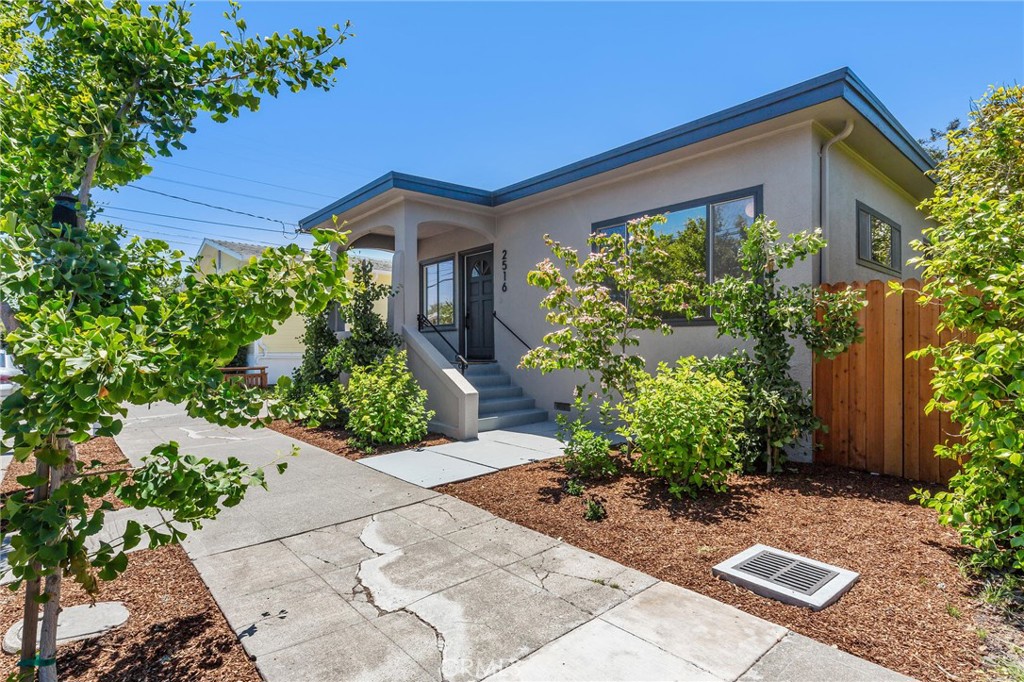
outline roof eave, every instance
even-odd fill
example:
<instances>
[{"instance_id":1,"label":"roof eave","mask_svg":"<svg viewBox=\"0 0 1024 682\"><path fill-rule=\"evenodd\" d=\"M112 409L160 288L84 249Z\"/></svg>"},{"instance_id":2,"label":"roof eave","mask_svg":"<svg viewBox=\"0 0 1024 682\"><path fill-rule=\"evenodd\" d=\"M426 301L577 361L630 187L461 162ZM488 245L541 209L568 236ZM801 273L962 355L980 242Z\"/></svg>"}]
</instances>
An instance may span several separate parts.
<instances>
[{"instance_id":1,"label":"roof eave","mask_svg":"<svg viewBox=\"0 0 1024 682\"><path fill-rule=\"evenodd\" d=\"M401 189L491 207L498 206L619 168L649 158L839 98L843 99L867 120L923 173L935 168L934 160L851 70L845 67L716 113L499 189L494 192L392 171L299 221L300 228L308 228L349 210L391 189Z\"/></svg>"}]
</instances>

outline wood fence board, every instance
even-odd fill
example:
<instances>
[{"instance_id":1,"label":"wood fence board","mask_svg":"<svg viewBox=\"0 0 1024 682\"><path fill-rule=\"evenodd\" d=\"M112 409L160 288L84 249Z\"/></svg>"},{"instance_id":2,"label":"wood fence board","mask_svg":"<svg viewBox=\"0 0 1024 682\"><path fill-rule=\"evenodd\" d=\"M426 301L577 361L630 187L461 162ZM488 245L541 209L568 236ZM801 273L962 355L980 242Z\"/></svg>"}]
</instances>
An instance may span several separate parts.
<instances>
[{"instance_id":1,"label":"wood fence board","mask_svg":"<svg viewBox=\"0 0 1024 682\"><path fill-rule=\"evenodd\" d=\"M849 428L850 432L849 466L858 469L866 469L867 463L866 451L867 439L867 408L868 398L866 390L867 370L866 340L851 346L849 353L849 379L850 401L852 411ZM866 309L862 308L858 313L858 321L862 328L866 325ZM863 290L864 286L855 280L850 287Z\"/></svg>"},{"instance_id":2,"label":"wood fence board","mask_svg":"<svg viewBox=\"0 0 1024 682\"><path fill-rule=\"evenodd\" d=\"M919 480L920 467L918 458L920 438L919 428L920 416L919 389L919 361L904 357L903 371L904 421L903 448L903 461L904 477ZM917 302L917 291L920 287L920 282L911 278L904 283L905 289L903 296L903 352L908 353L920 346L920 331L919 326L920 308Z\"/></svg>"},{"instance_id":3,"label":"wood fence board","mask_svg":"<svg viewBox=\"0 0 1024 682\"><path fill-rule=\"evenodd\" d=\"M884 397L884 322L885 284L879 280L874 280L867 283L866 290L868 305L865 311L865 355L866 389L865 393L866 405L866 469L871 472L880 473L884 470L884 417L885 412Z\"/></svg>"},{"instance_id":4,"label":"wood fence board","mask_svg":"<svg viewBox=\"0 0 1024 682\"><path fill-rule=\"evenodd\" d=\"M833 427L832 392L833 360L822 358L815 361L812 393L814 398L815 414L821 421L825 428L817 430L815 434L816 457L825 462L832 463L832 443L831 439ZM823 285L823 290L831 291L830 285ZM822 315L819 311L819 320Z\"/></svg>"},{"instance_id":5,"label":"wood fence board","mask_svg":"<svg viewBox=\"0 0 1024 682\"><path fill-rule=\"evenodd\" d=\"M850 422L849 362L850 352L845 352L832 361L833 368L832 404L833 408L832 453L831 463L843 466L849 466L850 444L849 426Z\"/></svg>"},{"instance_id":6,"label":"wood fence board","mask_svg":"<svg viewBox=\"0 0 1024 682\"><path fill-rule=\"evenodd\" d=\"M884 328L883 335L883 473L896 476L904 476L903 463L903 382L904 360L903 335L903 295L894 294L885 297L883 319Z\"/></svg>"},{"instance_id":7,"label":"wood fence board","mask_svg":"<svg viewBox=\"0 0 1024 682\"><path fill-rule=\"evenodd\" d=\"M919 432L920 436L918 459L920 480L936 483L940 482L940 471L939 462L934 453L934 448L940 441L940 414L936 409L927 414L923 411L932 396L931 383L933 364L931 358L923 358L919 361L919 403L917 408L920 412ZM919 322L921 347L939 345L939 335L936 328L938 323L938 305L931 303L921 307Z\"/></svg>"}]
</instances>

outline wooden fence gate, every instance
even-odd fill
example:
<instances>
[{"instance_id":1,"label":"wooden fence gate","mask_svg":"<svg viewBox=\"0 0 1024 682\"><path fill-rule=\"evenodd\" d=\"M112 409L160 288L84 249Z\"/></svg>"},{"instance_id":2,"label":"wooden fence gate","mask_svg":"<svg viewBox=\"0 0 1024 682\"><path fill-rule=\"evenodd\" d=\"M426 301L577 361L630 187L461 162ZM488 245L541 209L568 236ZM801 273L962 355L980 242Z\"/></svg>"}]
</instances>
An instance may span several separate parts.
<instances>
[{"instance_id":1,"label":"wooden fence gate","mask_svg":"<svg viewBox=\"0 0 1024 682\"><path fill-rule=\"evenodd\" d=\"M932 361L906 359L907 353L925 346L946 343L952 334L936 332L940 309L938 305L919 306L917 300L920 281L910 279L905 281L906 292L887 296L888 286L884 281L854 282L849 286L864 290L868 304L860 313L860 323L864 330L864 340L833 360L819 360L814 367L813 391L815 414L829 426L829 432L815 435L821 447L816 456L820 461L932 483L945 483L958 467L956 461L934 457L934 446L958 434L947 414L936 410L927 415L923 410L933 395L930 384ZM822 286L827 292L845 288L845 282Z\"/></svg>"}]
</instances>

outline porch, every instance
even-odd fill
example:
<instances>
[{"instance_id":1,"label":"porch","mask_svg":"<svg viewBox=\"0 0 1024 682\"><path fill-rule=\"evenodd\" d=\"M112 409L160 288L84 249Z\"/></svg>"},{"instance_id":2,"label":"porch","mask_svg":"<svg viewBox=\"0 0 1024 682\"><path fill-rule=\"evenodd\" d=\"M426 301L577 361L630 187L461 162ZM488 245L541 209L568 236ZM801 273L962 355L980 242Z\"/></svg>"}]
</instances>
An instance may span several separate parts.
<instances>
[{"instance_id":1,"label":"porch","mask_svg":"<svg viewBox=\"0 0 1024 682\"><path fill-rule=\"evenodd\" d=\"M392 283L397 292L387 305L388 325L404 339L411 371L428 393L428 407L437 413L431 428L461 440L473 439L478 432L546 421L549 415L513 381L514 366L502 367L495 358L511 355L518 357L530 347L503 321L495 303L495 290L504 286L501 252L496 250L494 218L469 210L402 198L339 224L338 229L349 232L345 248L391 253Z\"/></svg>"}]
</instances>

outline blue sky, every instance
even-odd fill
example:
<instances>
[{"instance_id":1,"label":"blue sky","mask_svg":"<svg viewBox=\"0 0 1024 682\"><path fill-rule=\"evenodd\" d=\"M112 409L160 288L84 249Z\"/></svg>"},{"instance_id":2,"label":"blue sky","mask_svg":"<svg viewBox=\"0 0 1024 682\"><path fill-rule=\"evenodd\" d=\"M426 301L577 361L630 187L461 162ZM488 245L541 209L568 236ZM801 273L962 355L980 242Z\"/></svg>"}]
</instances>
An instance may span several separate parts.
<instances>
[{"instance_id":1,"label":"blue sky","mask_svg":"<svg viewBox=\"0 0 1024 682\"><path fill-rule=\"evenodd\" d=\"M1024 3L549 3L433 3L249 2L242 7L251 32L264 33L351 21L356 36L340 47L349 64L332 92L309 91L265 100L260 111L220 125L203 120L187 149L168 161L155 160L153 173L137 186L291 223L391 169L492 190L841 67L849 65L916 137L961 116L989 84L1024 82ZM116 194L101 192L96 199L112 206L107 215L144 236L160 236L190 254L203 236L283 244L280 225L127 188ZM193 30L199 40L215 40L224 3L204 1L195 7Z\"/></svg>"}]
</instances>

